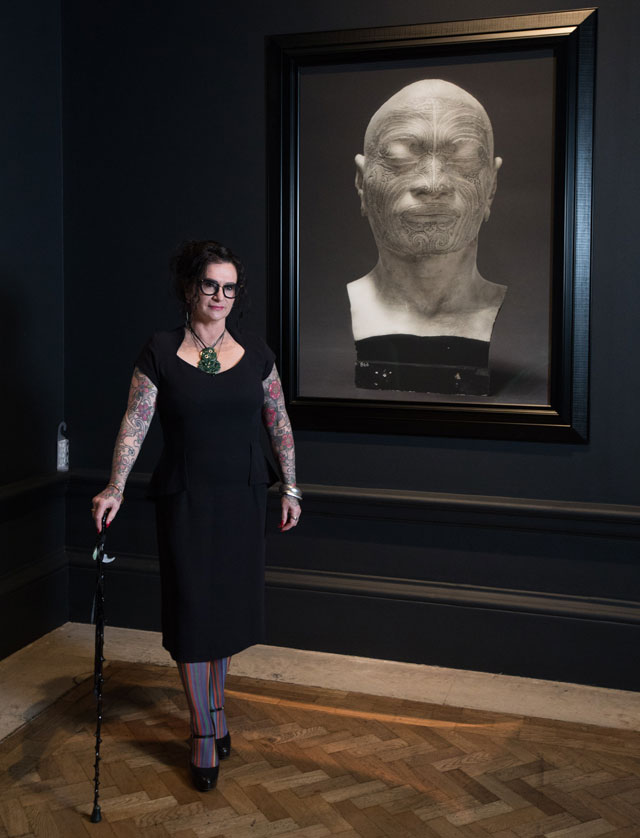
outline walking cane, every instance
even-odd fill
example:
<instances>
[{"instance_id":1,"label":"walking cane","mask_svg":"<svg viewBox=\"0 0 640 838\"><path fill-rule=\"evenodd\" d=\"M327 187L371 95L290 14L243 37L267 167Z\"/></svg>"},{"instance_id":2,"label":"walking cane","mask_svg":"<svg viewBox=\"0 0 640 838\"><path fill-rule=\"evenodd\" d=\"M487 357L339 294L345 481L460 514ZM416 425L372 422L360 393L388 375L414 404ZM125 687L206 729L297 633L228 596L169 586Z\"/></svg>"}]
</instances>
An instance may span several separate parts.
<instances>
[{"instance_id":1,"label":"walking cane","mask_svg":"<svg viewBox=\"0 0 640 838\"><path fill-rule=\"evenodd\" d=\"M95 738L94 793L93 810L90 817L91 823L97 823L101 821L101 812L99 804L99 771L102 715L102 704L104 632L105 621L104 610L104 565L115 560L104 554L107 524L108 510L102 518L102 525L93 554L93 558L96 562L96 588L94 596L91 619L95 624L94 681L94 692L97 708L97 720Z\"/></svg>"}]
</instances>

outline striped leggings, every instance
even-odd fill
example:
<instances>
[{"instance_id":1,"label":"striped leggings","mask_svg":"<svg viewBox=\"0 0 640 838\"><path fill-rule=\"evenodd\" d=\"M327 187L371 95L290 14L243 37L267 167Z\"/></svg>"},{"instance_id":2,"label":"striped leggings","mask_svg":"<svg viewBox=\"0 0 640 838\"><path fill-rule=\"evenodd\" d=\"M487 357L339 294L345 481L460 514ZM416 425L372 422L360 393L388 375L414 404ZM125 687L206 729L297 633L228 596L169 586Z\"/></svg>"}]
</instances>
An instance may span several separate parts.
<instances>
[{"instance_id":1,"label":"striped leggings","mask_svg":"<svg viewBox=\"0 0 640 838\"><path fill-rule=\"evenodd\" d=\"M192 735L205 738L192 738L191 762L198 767L212 767L218 764L218 758L214 742L215 738L222 738L228 731L224 709L224 686L230 658L224 658L211 661L177 664L188 703L190 714Z\"/></svg>"}]
</instances>

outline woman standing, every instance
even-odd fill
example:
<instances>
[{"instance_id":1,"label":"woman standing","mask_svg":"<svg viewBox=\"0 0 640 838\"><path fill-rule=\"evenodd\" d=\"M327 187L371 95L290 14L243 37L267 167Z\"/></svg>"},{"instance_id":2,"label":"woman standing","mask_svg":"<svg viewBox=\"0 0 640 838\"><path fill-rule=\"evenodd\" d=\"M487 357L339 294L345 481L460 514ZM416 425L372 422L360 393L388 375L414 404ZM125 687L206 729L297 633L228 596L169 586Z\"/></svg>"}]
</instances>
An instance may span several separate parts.
<instances>
[{"instance_id":1,"label":"woman standing","mask_svg":"<svg viewBox=\"0 0 640 838\"><path fill-rule=\"evenodd\" d=\"M155 501L161 578L163 643L178 665L191 713L191 772L195 787L204 792L216 786L219 760L229 756L231 745L224 712L224 684L230 656L263 639L264 591L264 540L268 470L260 442L261 424L266 427L282 473L280 530L287 531L298 524L302 494L296 486L294 444L273 353L258 337L230 331L226 321L233 307L240 305L245 288L244 266L231 251L215 241L192 241L184 243L172 261L176 292L185 312L185 326L153 334L135 363L126 410L115 445L110 482L93 500L92 513L98 530L106 511L108 527L122 505L124 488L156 409L164 435L164 450L150 482L150 495Z\"/></svg>"}]
</instances>

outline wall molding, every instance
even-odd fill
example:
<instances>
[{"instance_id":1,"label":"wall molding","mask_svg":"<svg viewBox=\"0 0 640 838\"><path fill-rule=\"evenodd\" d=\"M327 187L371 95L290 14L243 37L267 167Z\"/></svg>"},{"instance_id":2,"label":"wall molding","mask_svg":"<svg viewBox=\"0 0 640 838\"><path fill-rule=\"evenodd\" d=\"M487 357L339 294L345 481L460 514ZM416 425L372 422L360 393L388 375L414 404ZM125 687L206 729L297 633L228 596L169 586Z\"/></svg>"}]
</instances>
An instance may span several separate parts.
<instances>
[{"instance_id":1,"label":"wall molding","mask_svg":"<svg viewBox=\"0 0 640 838\"><path fill-rule=\"evenodd\" d=\"M640 603L611 599L604 599L512 589L496 588L448 583L328 572L321 572L271 567L267 569L267 586L274 587L301 589L327 593L417 601L427 604L434 603L461 607L523 612L528 613L635 624L640 623Z\"/></svg>"},{"instance_id":2,"label":"wall molding","mask_svg":"<svg viewBox=\"0 0 640 838\"><path fill-rule=\"evenodd\" d=\"M333 516L373 517L380 519L410 520L473 526L545 530L570 534L609 535L620 534L639 539L640 506L630 505L477 495L427 492L392 489L372 489L343 486L302 485L306 501L312 501L315 511L322 507Z\"/></svg>"},{"instance_id":3,"label":"wall molding","mask_svg":"<svg viewBox=\"0 0 640 838\"><path fill-rule=\"evenodd\" d=\"M600 536L621 536L636 539L640 538L640 505L632 505L479 495L426 492L411 490L354 487L338 485L300 484L304 494L304 511L336 517L376 518L377 520L420 521L461 525L547 531ZM108 472L100 470L74 470L71 474L71 487L88 483L94 489L108 482ZM145 493L151 474L133 472L128 481L126 489ZM272 499L277 499L277 489L271 488Z\"/></svg>"},{"instance_id":4,"label":"wall molding","mask_svg":"<svg viewBox=\"0 0 640 838\"><path fill-rule=\"evenodd\" d=\"M61 570L67 570L68 562L64 549L60 548L39 559L24 566L17 567L0 577L0 597L7 596L13 592L33 583Z\"/></svg>"},{"instance_id":5,"label":"wall molding","mask_svg":"<svg viewBox=\"0 0 640 838\"><path fill-rule=\"evenodd\" d=\"M104 565L105 574L107 578L112 572L127 573L139 573L159 576L159 563L157 557L152 555L132 553L124 553L112 550L107 543L105 552L109 556L115 552L115 561ZM66 560L69 568L91 569L95 570L96 564L92 557L93 545L91 549L73 548L66 547Z\"/></svg>"},{"instance_id":6,"label":"wall molding","mask_svg":"<svg viewBox=\"0 0 640 838\"><path fill-rule=\"evenodd\" d=\"M26 479L6 484L0 486L0 523L15 517L30 506L41 503L49 498L65 496L69 482L69 473L54 473L39 475Z\"/></svg>"},{"instance_id":7,"label":"wall molding","mask_svg":"<svg viewBox=\"0 0 640 838\"><path fill-rule=\"evenodd\" d=\"M632 624L640 624L640 602L557 594L544 592L427 581L368 575L267 566L265 574L267 588L283 588L310 592L414 602L504 611L514 611L531 614ZM107 576L112 572L159 575L159 562L154 556L132 553L119 553L114 563L106 567ZM69 568L94 569L95 564L87 552L77 549L67 549Z\"/></svg>"}]
</instances>

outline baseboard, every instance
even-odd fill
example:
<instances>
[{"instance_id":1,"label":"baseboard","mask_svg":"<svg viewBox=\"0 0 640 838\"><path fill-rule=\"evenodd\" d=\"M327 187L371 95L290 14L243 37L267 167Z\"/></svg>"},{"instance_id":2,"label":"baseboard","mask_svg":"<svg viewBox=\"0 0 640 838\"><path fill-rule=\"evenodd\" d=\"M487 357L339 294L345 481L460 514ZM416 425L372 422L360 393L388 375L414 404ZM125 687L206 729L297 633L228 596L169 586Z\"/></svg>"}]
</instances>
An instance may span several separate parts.
<instances>
[{"instance_id":1,"label":"baseboard","mask_svg":"<svg viewBox=\"0 0 640 838\"><path fill-rule=\"evenodd\" d=\"M2 544L2 555L0 559L0 658L8 655L67 621L68 617L68 577L67 560L64 549L64 496L67 484L66 476L55 473L37 476L0 487L0 540Z\"/></svg>"},{"instance_id":2,"label":"baseboard","mask_svg":"<svg viewBox=\"0 0 640 838\"><path fill-rule=\"evenodd\" d=\"M271 567L267 569L267 642L273 645L482 671L640 691L640 672L628 665L640 640L640 622L637 604L518 591L413 583L400 580L316 573ZM107 615L109 624L155 631L160 630L158 562L152 557L120 554L107 570ZM85 623L89 618L95 578L94 566L84 552L69 551L70 619Z\"/></svg>"},{"instance_id":3,"label":"baseboard","mask_svg":"<svg viewBox=\"0 0 640 838\"><path fill-rule=\"evenodd\" d=\"M640 639L640 626L628 624L505 610L450 605L436 602L400 600L289 588L267 588L268 644L280 646L443 667L629 690L640 691L640 672L634 664Z\"/></svg>"},{"instance_id":4,"label":"baseboard","mask_svg":"<svg viewBox=\"0 0 640 838\"><path fill-rule=\"evenodd\" d=\"M68 618L67 598L68 594L68 574L66 566L62 566L50 573L31 578L27 583L17 587L5 587L0 592L0 659L4 658L66 622Z\"/></svg>"}]
</instances>

